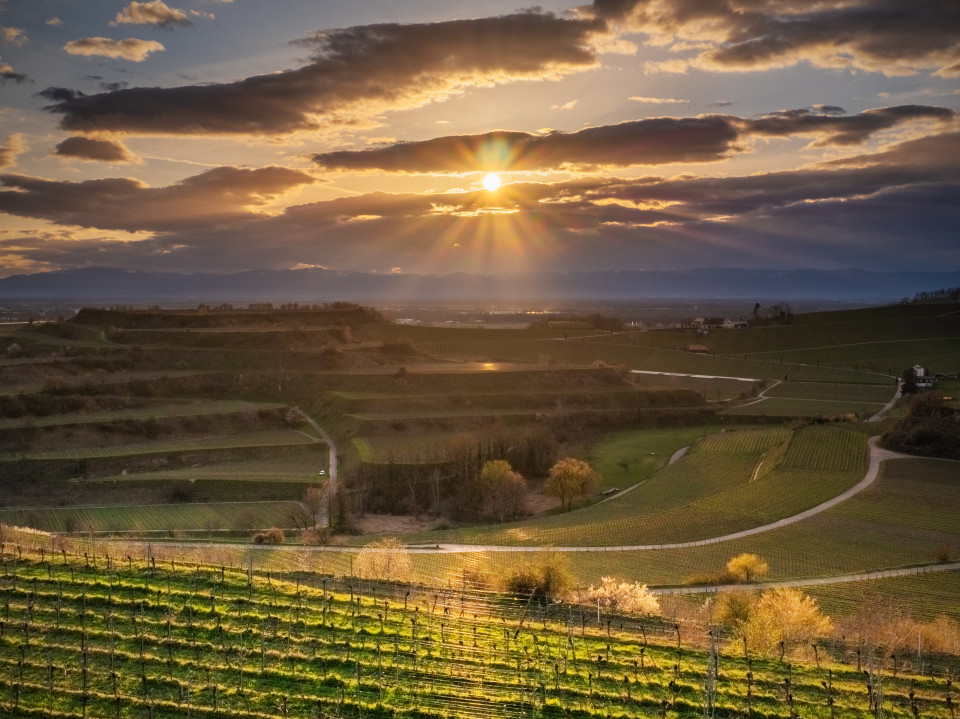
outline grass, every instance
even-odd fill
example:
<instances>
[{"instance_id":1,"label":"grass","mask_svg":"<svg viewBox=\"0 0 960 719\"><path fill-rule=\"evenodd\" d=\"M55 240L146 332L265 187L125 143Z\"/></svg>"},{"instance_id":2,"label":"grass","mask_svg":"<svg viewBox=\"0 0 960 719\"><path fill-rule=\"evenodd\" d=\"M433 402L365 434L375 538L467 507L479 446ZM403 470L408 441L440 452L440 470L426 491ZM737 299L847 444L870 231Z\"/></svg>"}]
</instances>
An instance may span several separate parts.
<instances>
[{"instance_id":1,"label":"grass","mask_svg":"<svg viewBox=\"0 0 960 719\"><path fill-rule=\"evenodd\" d=\"M24 525L51 532L108 532L169 533L191 530L244 530L276 526L287 528L291 526L290 511L297 506L297 502L239 502L235 503L198 503L159 505L0 510L0 522L15 525Z\"/></svg>"},{"instance_id":2,"label":"grass","mask_svg":"<svg viewBox=\"0 0 960 719\"><path fill-rule=\"evenodd\" d=\"M705 435L722 430L720 426L697 426L679 428L623 431L605 437L588 448L585 458L602 477L601 490L616 487L622 489L646 480L665 467L674 453L681 448L689 446Z\"/></svg>"},{"instance_id":3,"label":"grass","mask_svg":"<svg viewBox=\"0 0 960 719\"><path fill-rule=\"evenodd\" d=\"M630 492L570 513L536 518L511 525L471 528L421 537L425 541L461 542L473 544L568 546L609 546L658 544L695 541L755 527L803 511L843 492L862 478L866 468L866 435L831 427L805 427L793 433L782 427L735 430L707 436L677 463L670 465ZM779 465L760 474L767 454L783 452L782 446L789 439L790 443ZM795 465L808 458L813 466L801 469Z\"/></svg>"},{"instance_id":4,"label":"grass","mask_svg":"<svg viewBox=\"0 0 960 719\"><path fill-rule=\"evenodd\" d=\"M780 383L768 389L765 394L768 397L820 400L845 401L864 403L884 404L891 400L896 390L896 383L891 381L888 385L810 382L789 381Z\"/></svg>"},{"instance_id":5,"label":"grass","mask_svg":"<svg viewBox=\"0 0 960 719\"><path fill-rule=\"evenodd\" d=\"M229 414L254 413L263 410L275 410L286 406L278 403L255 403L232 400L211 400L187 402L165 402L139 408L95 412L67 413L41 417L0 418L0 429L11 429L27 427L42 427L84 424L101 424L133 420L138 421L153 419Z\"/></svg>"},{"instance_id":6,"label":"grass","mask_svg":"<svg viewBox=\"0 0 960 719\"><path fill-rule=\"evenodd\" d=\"M17 461L21 459L40 460L76 460L97 458L128 457L149 454L163 454L189 452L272 447L289 447L319 443L317 439L297 430L272 430L218 437L205 437L193 439L181 438L151 442L99 447L91 447L34 452L0 453L0 461Z\"/></svg>"},{"instance_id":7,"label":"grass","mask_svg":"<svg viewBox=\"0 0 960 719\"><path fill-rule=\"evenodd\" d=\"M289 448L271 457L205 464L203 466L180 469L149 471L139 471L134 474L108 476L91 479L86 481L104 483L130 481L157 481L178 480L201 481L232 481L269 483L286 482L307 482L315 480L319 471L327 468L329 461L325 446L314 446L307 450Z\"/></svg>"},{"instance_id":8,"label":"grass","mask_svg":"<svg viewBox=\"0 0 960 719\"><path fill-rule=\"evenodd\" d=\"M868 418L882 408L883 404L877 403L861 403L845 401L834 401L823 399L804 399L773 397L722 410L719 414L732 416L784 418L846 417L851 415L862 418Z\"/></svg>"},{"instance_id":9,"label":"grass","mask_svg":"<svg viewBox=\"0 0 960 719\"><path fill-rule=\"evenodd\" d=\"M678 642L671 622L656 618L637 619L592 617L590 612L525 611L524 603L466 593L381 589L374 594L361 583L352 587L305 578L296 584L244 573L236 567L181 568L113 560L110 564L101 556L98 561L7 562L2 581L10 627L0 641L0 697L21 716L98 717L114 716L279 717L293 716L452 717L559 717L654 716L665 706L670 717L702 716L708 653L690 638L700 633L685 624ZM816 665L804 654L786 664L758 656L748 665L736 651L724 649L715 701L720 715L783 716L787 677L794 709L800 716L831 716L822 682L830 680L836 712L855 719L874 716L862 694L863 677L848 658ZM908 718L907 691L912 690L930 719L949 717L943 680L900 673L896 678L884 671L884 715Z\"/></svg>"}]
</instances>

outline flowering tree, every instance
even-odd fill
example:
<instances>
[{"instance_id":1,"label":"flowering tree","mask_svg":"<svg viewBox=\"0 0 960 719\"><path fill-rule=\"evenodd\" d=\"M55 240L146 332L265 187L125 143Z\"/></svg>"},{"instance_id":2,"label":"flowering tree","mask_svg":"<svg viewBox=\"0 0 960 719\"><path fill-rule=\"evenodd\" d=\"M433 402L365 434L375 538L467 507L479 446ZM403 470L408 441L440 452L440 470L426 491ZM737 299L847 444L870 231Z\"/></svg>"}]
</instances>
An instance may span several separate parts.
<instances>
[{"instance_id":1,"label":"flowering tree","mask_svg":"<svg viewBox=\"0 0 960 719\"><path fill-rule=\"evenodd\" d=\"M599 602L600 606L608 607L619 612L628 613L635 613L658 614L660 609L658 600L650 592L646 584L622 582L618 583L613 577L603 577L600 587L590 587L586 596L592 602Z\"/></svg>"},{"instance_id":2,"label":"flowering tree","mask_svg":"<svg viewBox=\"0 0 960 719\"><path fill-rule=\"evenodd\" d=\"M395 538L388 538L383 540L372 542L366 545L358 552L354 567L355 574L360 578L393 581L411 581L414 573L409 553L403 545Z\"/></svg>"}]
</instances>

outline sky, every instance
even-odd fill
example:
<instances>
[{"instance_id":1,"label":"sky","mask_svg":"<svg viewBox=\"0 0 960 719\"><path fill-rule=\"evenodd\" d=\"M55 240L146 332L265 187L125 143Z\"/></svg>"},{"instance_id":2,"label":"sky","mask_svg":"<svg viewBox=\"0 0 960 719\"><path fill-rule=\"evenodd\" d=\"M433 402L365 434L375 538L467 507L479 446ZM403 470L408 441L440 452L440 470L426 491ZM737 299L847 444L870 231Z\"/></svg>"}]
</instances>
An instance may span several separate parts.
<instances>
[{"instance_id":1,"label":"sky","mask_svg":"<svg viewBox=\"0 0 960 719\"><path fill-rule=\"evenodd\" d=\"M0 276L93 266L179 272L210 272L317 267L348 271L421 274L738 267L779 269L960 270L960 3L955 0L597 0L585 6L550 1L530 10L507 0L350 0L0 0Z\"/></svg>"}]
</instances>

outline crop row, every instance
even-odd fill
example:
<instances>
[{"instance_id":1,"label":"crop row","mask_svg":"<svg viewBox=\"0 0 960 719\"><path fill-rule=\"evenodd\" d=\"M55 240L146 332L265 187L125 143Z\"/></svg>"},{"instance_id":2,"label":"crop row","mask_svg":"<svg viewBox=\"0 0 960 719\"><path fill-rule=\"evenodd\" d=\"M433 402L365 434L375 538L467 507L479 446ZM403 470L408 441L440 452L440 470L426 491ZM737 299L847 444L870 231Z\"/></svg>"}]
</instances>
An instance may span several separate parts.
<instances>
[{"instance_id":1,"label":"crop row","mask_svg":"<svg viewBox=\"0 0 960 719\"><path fill-rule=\"evenodd\" d=\"M149 709L151 716L198 715L316 716L341 711L387 716L604 716L612 711L622 716L695 716L702 713L709 662L706 650L690 645L691 629L657 619L593 618L591 609L529 606L529 602L504 602L453 591L407 591L390 587L366 594L279 582L234 572L157 570L114 563L110 570L100 566L47 563L9 565L1 583L5 617L0 646L0 691L11 708L92 716L128 716ZM721 647L715 704L726 713L749 712L756 716L779 716L785 701L804 715L829 715L829 697L843 716L870 716L861 674L850 665L783 662L756 657L745 662L736 643ZM945 683L933 677L883 677L887 716L910 716L909 690L930 717L948 717Z\"/></svg>"},{"instance_id":2,"label":"crop row","mask_svg":"<svg viewBox=\"0 0 960 719\"><path fill-rule=\"evenodd\" d=\"M22 459L41 460L78 460L92 458L127 457L148 454L162 454L194 451L255 448L276 446L283 447L312 444L316 444L319 440L302 432L294 430L274 430L235 435L181 439L119 445L31 452L5 453L0 456L0 461L14 461Z\"/></svg>"},{"instance_id":3,"label":"crop row","mask_svg":"<svg viewBox=\"0 0 960 719\"><path fill-rule=\"evenodd\" d=\"M31 427L59 426L77 424L99 424L134 420L161 419L194 416L254 413L262 410L279 409L284 405L273 403L256 403L228 400L210 400L212 401L152 404L144 407L101 412L64 413L48 416L21 418L8 418L0 419L0 429Z\"/></svg>"},{"instance_id":4,"label":"crop row","mask_svg":"<svg viewBox=\"0 0 960 719\"><path fill-rule=\"evenodd\" d=\"M795 434L781 462L781 466L786 468L862 474L866 471L869 455L863 434L846 431L837 426L819 425L811 425L799 429Z\"/></svg>"},{"instance_id":5,"label":"crop row","mask_svg":"<svg viewBox=\"0 0 960 719\"><path fill-rule=\"evenodd\" d=\"M215 531L226 530L244 531L275 526L286 528L294 526L293 513L299 505L295 502L228 502L224 503L194 503L159 505L136 505L130 506L11 509L0 510L0 521L7 524L28 526L52 532L162 532L166 533L193 530Z\"/></svg>"}]
</instances>

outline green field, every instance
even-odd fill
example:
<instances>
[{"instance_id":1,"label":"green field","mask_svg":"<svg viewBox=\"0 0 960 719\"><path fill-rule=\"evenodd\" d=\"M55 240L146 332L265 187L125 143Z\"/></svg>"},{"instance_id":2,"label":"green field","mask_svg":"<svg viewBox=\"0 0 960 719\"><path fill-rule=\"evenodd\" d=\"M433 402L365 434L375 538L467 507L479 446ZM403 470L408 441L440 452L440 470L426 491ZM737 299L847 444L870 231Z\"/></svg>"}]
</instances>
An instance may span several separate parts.
<instances>
[{"instance_id":1,"label":"green field","mask_svg":"<svg viewBox=\"0 0 960 719\"><path fill-rule=\"evenodd\" d=\"M707 436L677 463L670 465L631 491L573 512L530 519L524 522L493 527L478 527L420 537L424 541L455 542L473 544L564 546L607 546L660 544L695 541L755 527L806 510L842 492L863 478L867 462L866 436L834 426L810 426L794 432L782 427L731 430ZM764 458L782 452L781 445L790 441L785 455L774 468L765 467ZM798 468L799 458L807 458L813 463L811 468Z\"/></svg>"},{"instance_id":2,"label":"green field","mask_svg":"<svg viewBox=\"0 0 960 719\"><path fill-rule=\"evenodd\" d=\"M160 454L269 447L292 447L302 445L316 444L319 440L302 432L294 430L274 430L218 437L204 437L192 439L183 438L142 443L134 443L114 446L53 450L37 452L0 453L0 461L13 462L21 459L40 460L75 460L93 458L127 457L151 454Z\"/></svg>"},{"instance_id":3,"label":"green field","mask_svg":"<svg viewBox=\"0 0 960 719\"><path fill-rule=\"evenodd\" d=\"M235 502L231 503L208 503L102 507L45 508L0 510L0 523L29 526L52 532L123 532L169 534L194 529L204 531L261 529L276 526L287 528L292 526L290 511L298 504L294 502Z\"/></svg>"},{"instance_id":4,"label":"green field","mask_svg":"<svg viewBox=\"0 0 960 719\"><path fill-rule=\"evenodd\" d=\"M262 410L272 410L281 409L284 405L276 403L253 403L231 400L198 402L164 403L129 409L120 409L108 412L102 411L67 413L38 417L6 418L0 419L0 429L10 429L28 427L37 427L62 426L80 424L101 424L133 420L140 421L144 420L214 415L255 413Z\"/></svg>"}]
</instances>

